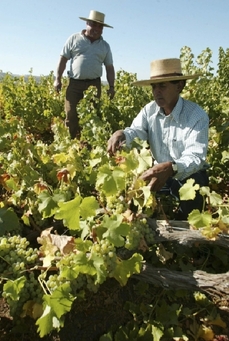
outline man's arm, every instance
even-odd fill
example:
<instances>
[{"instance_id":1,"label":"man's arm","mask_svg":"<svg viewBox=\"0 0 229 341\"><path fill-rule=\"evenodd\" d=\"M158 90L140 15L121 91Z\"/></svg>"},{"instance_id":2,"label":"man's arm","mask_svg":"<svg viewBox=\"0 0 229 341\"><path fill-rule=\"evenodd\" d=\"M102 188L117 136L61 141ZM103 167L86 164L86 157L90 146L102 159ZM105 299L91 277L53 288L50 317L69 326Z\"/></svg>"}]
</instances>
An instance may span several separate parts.
<instances>
[{"instance_id":1,"label":"man's arm","mask_svg":"<svg viewBox=\"0 0 229 341\"><path fill-rule=\"evenodd\" d=\"M106 75L109 86L109 88L108 93L111 99L114 97L115 92L114 88L115 74L114 66L112 65L109 65L105 66L106 71Z\"/></svg>"},{"instance_id":2,"label":"man's arm","mask_svg":"<svg viewBox=\"0 0 229 341\"><path fill-rule=\"evenodd\" d=\"M56 80L55 78L54 85L55 89L58 93L61 90L62 86L61 80L64 70L65 70L68 59L66 57L62 56L61 56L58 64L57 71Z\"/></svg>"}]
</instances>

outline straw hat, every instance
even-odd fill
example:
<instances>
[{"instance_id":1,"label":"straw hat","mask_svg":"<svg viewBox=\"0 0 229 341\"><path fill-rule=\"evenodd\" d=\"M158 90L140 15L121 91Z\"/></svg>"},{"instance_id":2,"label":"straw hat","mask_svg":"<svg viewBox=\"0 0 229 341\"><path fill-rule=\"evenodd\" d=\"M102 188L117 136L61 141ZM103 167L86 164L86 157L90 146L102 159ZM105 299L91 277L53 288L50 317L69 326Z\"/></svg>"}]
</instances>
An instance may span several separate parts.
<instances>
[{"instance_id":1,"label":"straw hat","mask_svg":"<svg viewBox=\"0 0 229 341\"><path fill-rule=\"evenodd\" d=\"M171 59L166 59L156 60L152 61L150 65L150 79L146 80L137 81L133 83L133 85L142 86L151 85L152 83L167 82L177 80L183 80L192 79L197 77L200 76L196 74L194 75L183 75L181 68L181 64L180 59L174 58L169 58Z\"/></svg>"},{"instance_id":2,"label":"straw hat","mask_svg":"<svg viewBox=\"0 0 229 341\"><path fill-rule=\"evenodd\" d=\"M103 25L103 26L113 28L113 27L105 23L104 24L105 14L102 13L97 11L91 10L88 18L82 17L78 17L81 19L85 21L89 21L88 20L94 21Z\"/></svg>"}]
</instances>

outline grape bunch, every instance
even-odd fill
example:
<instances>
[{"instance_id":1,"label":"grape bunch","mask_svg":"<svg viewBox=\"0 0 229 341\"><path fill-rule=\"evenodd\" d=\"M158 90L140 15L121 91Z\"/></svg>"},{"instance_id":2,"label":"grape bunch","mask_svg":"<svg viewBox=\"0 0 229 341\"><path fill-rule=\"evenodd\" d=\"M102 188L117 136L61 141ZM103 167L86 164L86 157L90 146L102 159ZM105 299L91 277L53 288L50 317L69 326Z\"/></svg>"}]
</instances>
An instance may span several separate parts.
<instances>
[{"instance_id":1,"label":"grape bunch","mask_svg":"<svg viewBox=\"0 0 229 341\"><path fill-rule=\"evenodd\" d=\"M5 278L14 279L18 278L21 273L35 265L38 259L38 250L33 248L29 247L29 243L27 239L22 237L18 235L7 237L6 236L0 237L0 270L1 276Z\"/></svg>"},{"instance_id":2,"label":"grape bunch","mask_svg":"<svg viewBox=\"0 0 229 341\"><path fill-rule=\"evenodd\" d=\"M94 243L92 247L91 248L91 253L94 253L103 258L104 265L106 269L108 276L112 276L112 274L114 270L117 263L117 257L116 250L115 246L106 239L103 239L99 242L101 243Z\"/></svg>"},{"instance_id":3,"label":"grape bunch","mask_svg":"<svg viewBox=\"0 0 229 341\"><path fill-rule=\"evenodd\" d=\"M45 281L46 286L48 289L49 293L53 292L55 290L60 286L65 283L71 284L70 283L70 281L65 278L61 276L61 274L56 273L54 274L50 274L46 282Z\"/></svg>"},{"instance_id":4,"label":"grape bunch","mask_svg":"<svg viewBox=\"0 0 229 341\"><path fill-rule=\"evenodd\" d=\"M118 214L124 213L128 208L128 204L123 196L121 195L117 197L118 196L112 195L114 196L108 196L106 199L106 208L108 212L110 212Z\"/></svg>"},{"instance_id":5,"label":"grape bunch","mask_svg":"<svg viewBox=\"0 0 229 341\"><path fill-rule=\"evenodd\" d=\"M154 233L152 229L148 226L146 218L142 218L140 219L136 219L131 223L131 227L130 232L126 237L125 244L125 248L129 250L137 250L139 247L142 240L144 240L148 246L152 245L154 241Z\"/></svg>"},{"instance_id":6,"label":"grape bunch","mask_svg":"<svg viewBox=\"0 0 229 341\"><path fill-rule=\"evenodd\" d=\"M10 308L10 313L12 317L17 317L22 316L22 314L23 308L26 302L30 302L37 303L41 305L42 303L42 298L44 293L37 278L37 277L34 272L30 272L25 274L24 277L25 278L24 285L20 287L20 292L18 292L18 297L12 297L12 292L3 286L3 289L2 296L6 301Z\"/></svg>"},{"instance_id":7,"label":"grape bunch","mask_svg":"<svg viewBox=\"0 0 229 341\"><path fill-rule=\"evenodd\" d=\"M18 316L22 313L23 305L28 301L33 301L37 303L41 303L43 294L43 291L38 280L38 273L34 270L38 260L38 250L30 247L27 239L17 235L8 237L4 236L0 238L0 268L1 278L4 283L2 290L2 296L6 301L10 308L11 316ZM20 278L24 278L24 282L18 288L18 297L14 296L11 289L8 290L6 283L15 281Z\"/></svg>"}]
</instances>

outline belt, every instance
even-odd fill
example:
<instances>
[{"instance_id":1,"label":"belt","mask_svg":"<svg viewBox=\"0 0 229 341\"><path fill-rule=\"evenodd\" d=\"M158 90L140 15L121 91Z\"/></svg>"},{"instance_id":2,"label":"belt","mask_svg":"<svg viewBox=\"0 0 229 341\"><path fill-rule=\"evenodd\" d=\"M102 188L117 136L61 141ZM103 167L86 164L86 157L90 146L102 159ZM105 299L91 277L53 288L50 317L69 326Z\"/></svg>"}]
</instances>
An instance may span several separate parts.
<instances>
[{"instance_id":1,"label":"belt","mask_svg":"<svg viewBox=\"0 0 229 341\"><path fill-rule=\"evenodd\" d=\"M93 79L78 79L70 78L71 80L76 81L85 82L96 81L100 79L100 77Z\"/></svg>"}]
</instances>

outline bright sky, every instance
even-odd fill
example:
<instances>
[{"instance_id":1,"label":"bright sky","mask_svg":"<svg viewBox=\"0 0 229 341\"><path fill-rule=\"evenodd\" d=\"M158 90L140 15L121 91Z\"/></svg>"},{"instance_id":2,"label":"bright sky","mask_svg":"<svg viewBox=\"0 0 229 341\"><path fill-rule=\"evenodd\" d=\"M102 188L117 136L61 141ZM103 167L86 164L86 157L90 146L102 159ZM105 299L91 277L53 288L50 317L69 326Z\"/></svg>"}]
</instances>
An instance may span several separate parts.
<instances>
[{"instance_id":1,"label":"bright sky","mask_svg":"<svg viewBox=\"0 0 229 341\"><path fill-rule=\"evenodd\" d=\"M229 46L228 36L229 28L229 0L100 0L96 1L92 0L0 0L0 71L23 75L28 74L31 69L34 76L47 75L56 69L62 47L68 37L73 33L78 32L85 28L86 22L79 19L79 16L88 18L90 10L96 10L105 13L105 22L115 28L104 28L103 37L111 46L116 71L122 70L132 73L136 73L138 79L148 79L150 75L150 62L155 59L179 57L181 48L185 46L190 47L196 58L208 46L213 52L213 67L217 68L219 46L226 50ZM106 79L104 71L102 79Z\"/></svg>"}]
</instances>

